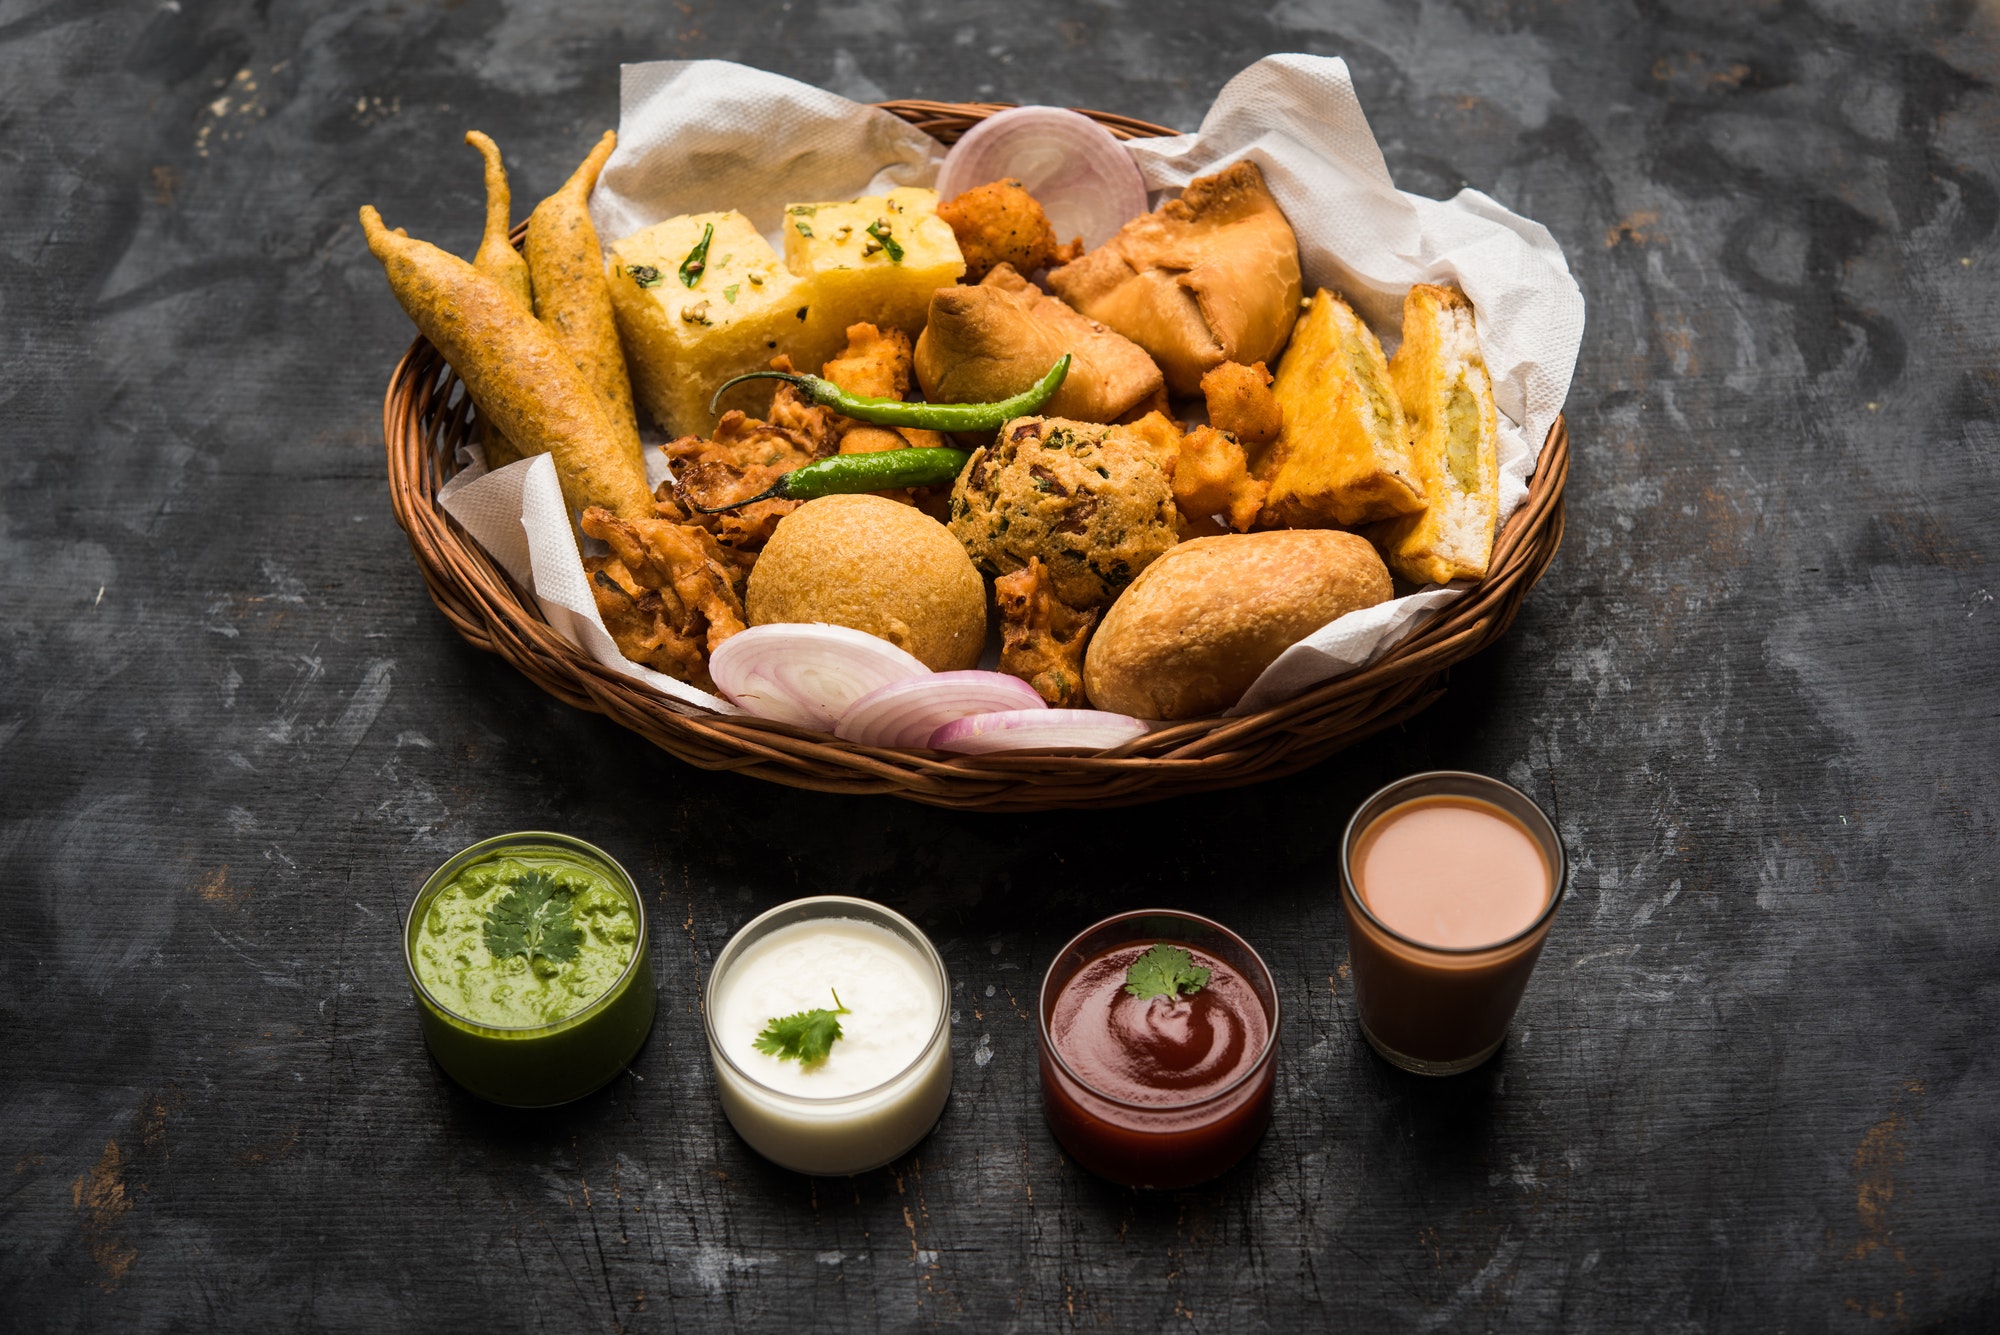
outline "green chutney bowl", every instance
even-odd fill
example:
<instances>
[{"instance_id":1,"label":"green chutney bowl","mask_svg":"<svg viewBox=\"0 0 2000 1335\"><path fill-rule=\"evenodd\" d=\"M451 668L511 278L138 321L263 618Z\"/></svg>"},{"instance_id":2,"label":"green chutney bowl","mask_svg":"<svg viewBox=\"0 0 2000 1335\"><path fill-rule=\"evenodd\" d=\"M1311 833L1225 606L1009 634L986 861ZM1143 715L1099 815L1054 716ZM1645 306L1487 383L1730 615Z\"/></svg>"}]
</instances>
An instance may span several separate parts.
<instances>
[{"instance_id":1,"label":"green chutney bowl","mask_svg":"<svg viewBox=\"0 0 2000 1335\"><path fill-rule=\"evenodd\" d=\"M655 1016L656 997L643 902L629 874L615 859L589 843L554 832L522 831L489 838L460 851L433 872L413 901L403 932L405 963L424 1038L434 1059L452 1079L473 1094L497 1104L521 1108L549 1107L575 1100L605 1085L626 1067L648 1037ZM577 998L578 1008L523 1023L492 1023L461 1013L475 1007L453 1002L441 980L435 988L420 975L419 957L429 943L431 960L445 942L424 932L434 904L466 875L470 884L489 876L504 858L529 869L591 881L594 902L607 903L606 887L629 907L636 930L630 958L599 995ZM499 979L504 967L475 947L457 957L487 960L489 976ZM520 883L501 881L480 892L490 906L504 896L500 886ZM585 928L583 958L603 939ZM469 940L469 925L459 923L459 944ZM528 955L524 967L533 969L537 960ZM534 982L515 969L516 981Z\"/></svg>"}]
</instances>

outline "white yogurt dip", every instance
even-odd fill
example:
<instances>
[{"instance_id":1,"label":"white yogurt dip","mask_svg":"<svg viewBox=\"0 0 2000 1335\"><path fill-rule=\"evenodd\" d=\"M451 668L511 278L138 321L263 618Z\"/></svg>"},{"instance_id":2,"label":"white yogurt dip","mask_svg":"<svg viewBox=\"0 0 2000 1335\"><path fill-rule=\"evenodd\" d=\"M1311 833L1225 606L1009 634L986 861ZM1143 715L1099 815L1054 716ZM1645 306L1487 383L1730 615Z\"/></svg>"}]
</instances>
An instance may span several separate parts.
<instances>
[{"instance_id":1,"label":"white yogurt dip","mask_svg":"<svg viewBox=\"0 0 2000 1335\"><path fill-rule=\"evenodd\" d=\"M784 904L752 921L724 948L707 988L707 1025L720 1098L731 1124L753 1148L783 1166L814 1174L848 1174L877 1167L900 1156L931 1131L949 1095L951 1069L946 1005L949 987L942 963L921 931L899 915L870 901L830 896ZM754 1040L773 1020L817 1009L834 1009L835 995L850 1013L838 1017L843 1032L824 1060L807 1065L757 1050Z\"/></svg>"}]
</instances>

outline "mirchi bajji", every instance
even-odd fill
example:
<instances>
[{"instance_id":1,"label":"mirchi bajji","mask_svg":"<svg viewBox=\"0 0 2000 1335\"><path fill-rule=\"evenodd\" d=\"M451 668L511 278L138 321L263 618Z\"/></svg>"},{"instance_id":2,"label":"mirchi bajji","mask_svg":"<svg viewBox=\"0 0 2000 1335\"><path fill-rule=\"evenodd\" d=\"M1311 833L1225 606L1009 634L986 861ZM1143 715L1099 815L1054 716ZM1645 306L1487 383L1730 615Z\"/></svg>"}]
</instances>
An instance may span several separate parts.
<instances>
[{"instance_id":1,"label":"mirchi bajji","mask_svg":"<svg viewBox=\"0 0 2000 1335\"><path fill-rule=\"evenodd\" d=\"M633 520L651 518L656 511L641 459L626 446L607 418L597 395L552 333L521 308L502 284L454 255L386 226L371 204L360 209L360 220L371 251L382 265L398 303L458 373L480 413L523 451L553 455L566 503L573 513L596 504Z\"/></svg>"},{"instance_id":2,"label":"mirchi bajji","mask_svg":"<svg viewBox=\"0 0 2000 1335\"><path fill-rule=\"evenodd\" d=\"M616 133L608 130L563 186L537 205L529 217L525 246L536 317L550 330L599 399L609 422L643 472L643 458L630 381L605 275L601 244L589 216L588 199L597 179L616 144Z\"/></svg>"}]
</instances>

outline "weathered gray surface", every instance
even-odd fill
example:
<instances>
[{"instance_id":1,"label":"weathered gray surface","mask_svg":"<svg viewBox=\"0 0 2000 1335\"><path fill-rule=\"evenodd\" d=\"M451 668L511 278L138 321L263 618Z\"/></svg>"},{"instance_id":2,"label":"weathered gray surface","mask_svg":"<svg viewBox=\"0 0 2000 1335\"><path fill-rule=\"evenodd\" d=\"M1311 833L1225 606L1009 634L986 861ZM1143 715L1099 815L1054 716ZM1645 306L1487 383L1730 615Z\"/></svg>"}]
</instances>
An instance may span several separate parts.
<instances>
[{"instance_id":1,"label":"weathered gray surface","mask_svg":"<svg viewBox=\"0 0 2000 1335\"><path fill-rule=\"evenodd\" d=\"M1263 17L1213 5L1023 2L990 19L955 5L412 1L346 6L165 0L0 0L0 1042L0 1323L22 1329L614 1329L1007 1327L1781 1329L2000 1325L2000 910L1995 896L2000 255L1995 252L2000 36L1974 4L1282 4ZM1234 69L1284 48L1346 55L1399 181L1435 194L1469 183L1548 223L1569 251L1592 311L1574 393L1569 544L1504 646L1467 667L1431 714L1303 776L1247 791L1110 814L991 819L796 793L688 770L462 645L428 603L386 503L377 405L408 329L358 240L357 204L465 252L476 237L478 174L463 129L495 133L532 201L615 119L619 60L701 54L760 63L856 96L998 97L1099 106L1188 126ZM1031 983L1060 939L1100 913L1149 901L1216 911L1269 953L1289 1006L1277 1123L1252 1164L1208 1189L1145 1199L1078 1175L1053 1149L1034 1102ZM752 911L807 890L868 893L915 915L941 942L959 984L958 1088L939 1132L894 1170L817 1185L765 1166L721 1122L698 1039L697 990L713 952ZM426 1061L401 975L396 919L428 865L475 836L562 827L614 849L655 896L661 1020L631 1079L558 1114L503 1116L456 1093ZM1385 1069L1355 1031L1330 869L1339 825L1371 787L1438 764L1506 776L1555 809L1577 863L1572 894L1507 1051L1475 1076L1428 1084Z\"/></svg>"}]
</instances>

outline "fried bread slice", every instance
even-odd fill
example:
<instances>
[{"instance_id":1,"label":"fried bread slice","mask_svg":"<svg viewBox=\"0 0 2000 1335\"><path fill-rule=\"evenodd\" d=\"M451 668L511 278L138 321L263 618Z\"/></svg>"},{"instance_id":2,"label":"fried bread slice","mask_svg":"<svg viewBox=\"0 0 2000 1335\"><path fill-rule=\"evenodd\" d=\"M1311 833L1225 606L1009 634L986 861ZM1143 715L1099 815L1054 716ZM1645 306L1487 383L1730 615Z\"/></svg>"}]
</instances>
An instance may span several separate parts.
<instances>
[{"instance_id":1,"label":"fried bread slice","mask_svg":"<svg viewBox=\"0 0 2000 1335\"><path fill-rule=\"evenodd\" d=\"M1497 417L1490 378L1480 349L1472 306L1461 291L1443 286L1417 285L1406 296L1402 342L1390 365L1390 376L1404 410L1416 478L1427 503L1424 511L1379 525L1370 533L1391 569L1408 580L1430 584L1485 577L1497 525L1499 471Z\"/></svg>"},{"instance_id":2,"label":"fried bread slice","mask_svg":"<svg viewBox=\"0 0 2000 1335\"><path fill-rule=\"evenodd\" d=\"M1360 525L1421 511L1424 501L1413 476L1402 408L1377 338L1345 302L1324 288L1312 296L1280 361L1272 390L1281 408L1282 424L1276 442L1253 463L1252 475L1270 484L1260 523L1265 528L1313 528Z\"/></svg>"}]
</instances>

